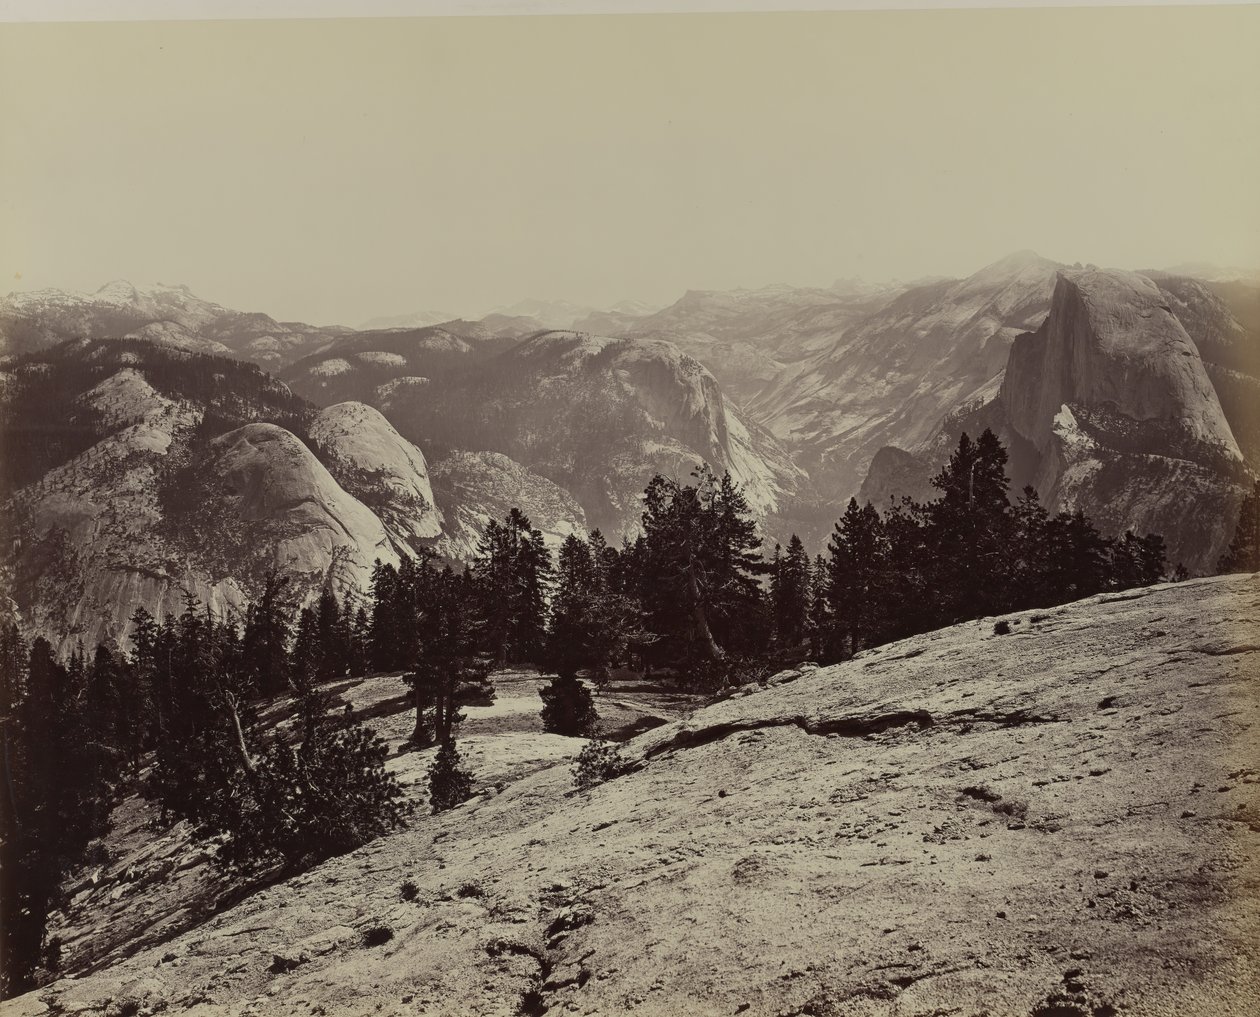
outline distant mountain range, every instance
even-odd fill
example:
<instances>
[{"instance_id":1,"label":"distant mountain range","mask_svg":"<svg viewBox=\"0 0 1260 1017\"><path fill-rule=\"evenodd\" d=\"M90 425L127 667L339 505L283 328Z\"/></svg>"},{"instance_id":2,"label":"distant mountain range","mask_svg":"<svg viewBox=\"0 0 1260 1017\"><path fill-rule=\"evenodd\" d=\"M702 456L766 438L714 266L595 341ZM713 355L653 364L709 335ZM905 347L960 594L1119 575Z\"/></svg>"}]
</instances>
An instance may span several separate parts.
<instances>
[{"instance_id":1,"label":"distant mountain range","mask_svg":"<svg viewBox=\"0 0 1260 1017\"><path fill-rule=\"evenodd\" d=\"M1110 533L1133 527L1165 533L1173 560L1202 571L1215 563L1246 485L1260 466L1260 282L1246 274L1195 267L1195 275L1069 267L1021 251L963 278L876 286L842 279L833 287L688 292L665 309L626 304L600 311L569 304L528 300L473 322L432 313L374 321L364 330L290 323L204 301L184 287L111 283L93 294L19 293L0 301L0 407L4 526L14 537L0 567L12 609L61 642L123 634L133 606L171 611L185 587L219 610L238 609L270 567L281 567L307 593L330 573L343 588L362 587L373 561L425 546L455 561L472 557L483 523L519 503L555 546L569 533L599 526L615 539L635 531L642 487L655 471L685 478L701 460L741 481L772 542L796 531L817 551L846 500L931 495L929 480L961 433L992 426L1009 446L1014 486L1032 483L1052 509L1085 508Z\"/></svg>"},{"instance_id":2,"label":"distant mountain range","mask_svg":"<svg viewBox=\"0 0 1260 1017\"><path fill-rule=\"evenodd\" d=\"M54 289L11 294L0 303L0 355L39 351L64 340L81 338L144 339L191 351L237 357L274 370L352 330L338 326L322 327L276 320L262 313L232 310L194 296L186 286L138 285L115 280L91 294L76 294Z\"/></svg>"}]
</instances>

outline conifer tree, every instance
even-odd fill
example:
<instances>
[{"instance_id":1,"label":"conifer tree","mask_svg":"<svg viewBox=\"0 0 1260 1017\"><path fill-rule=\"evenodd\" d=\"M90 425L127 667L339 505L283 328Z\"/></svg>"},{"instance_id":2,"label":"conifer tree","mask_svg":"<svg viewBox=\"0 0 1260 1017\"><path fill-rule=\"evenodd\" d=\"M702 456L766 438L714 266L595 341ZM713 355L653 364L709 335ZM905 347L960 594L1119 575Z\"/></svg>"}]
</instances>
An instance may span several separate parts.
<instances>
[{"instance_id":1,"label":"conifer tree","mask_svg":"<svg viewBox=\"0 0 1260 1017\"><path fill-rule=\"evenodd\" d=\"M787 550L777 565L777 577L772 587L771 595L773 606L776 642L783 647L797 647L808 635L811 583L811 564L802 542L796 534L791 534Z\"/></svg>"},{"instance_id":2,"label":"conifer tree","mask_svg":"<svg viewBox=\"0 0 1260 1017\"><path fill-rule=\"evenodd\" d=\"M1251 492L1244 497L1239 512L1239 516L1230 545L1218 563L1218 571L1222 573L1251 572L1260 571L1260 480L1256 480Z\"/></svg>"},{"instance_id":3,"label":"conifer tree","mask_svg":"<svg viewBox=\"0 0 1260 1017\"><path fill-rule=\"evenodd\" d=\"M881 641L900 639L931 627L940 615L931 585L930 551L926 542L929 530L925 508L908 497L893 505L882 519L884 552L883 570L871 595L877 601L880 621L878 636Z\"/></svg>"},{"instance_id":4,"label":"conifer tree","mask_svg":"<svg viewBox=\"0 0 1260 1017\"><path fill-rule=\"evenodd\" d=\"M560 549L557 568L557 583L548 644L548 661L558 674L550 683L539 690L544 703L541 713L544 731L566 735L579 735L593 728L598 718L589 689L578 677L579 669L592 665L595 661L599 622L593 614L598 599L606 593L602 577L598 577L591 545L570 534Z\"/></svg>"},{"instance_id":5,"label":"conifer tree","mask_svg":"<svg viewBox=\"0 0 1260 1017\"><path fill-rule=\"evenodd\" d=\"M641 581L652 630L671 641L683 656L713 661L725 657L724 643L741 649L765 635L759 623L765 612L759 580L769 569L759 555L760 541L747 501L727 472L718 480L705 465L693 473L696 483L688 486L657 474L649 483L644 495L642 566Z\"/></svg>"},{"instance_id":6,"label":"conifer tree","mask_svg":"<svg viewBox=\"0 0 1260 1017\"><path fill-rule=\"evenodd\" d=\"M492 520L486 525L475 571L482 593L482 612L485 623L485 632L496 666L501 667L510 662L539 662L542 658L546 641L547 600L552 580L552 562L541 533L518 508L512 508L502 523Z\"/></svg>"},{"instance_id":7,"label":"conifer tree","mask_svg":"<svg viewBox=\"0 0 1260 1017\"><path fill-rule=\"evenodd\" d=\"M289 612L285 600L289 584L288 577L282 575L275 569L270 569L264 578L260 597L247 607L242 649L247 684L252 691L264 695L275 695L289 688L290 678L288 671L288 645L291 638Z\"/></svg>"},{"instance_id":8,"label":"conifer tree","mask_svg":"<svg viewBox=\"0 0 1260 1017\"><path fill-rule=\"evenodd\" d=\"M886 569L886 547L883 523L878 513L869 503L860 509L856 500L851 498L844 515L836 525L828 545L827 593L831 623L827 654L830 659L841 659L879 641L885 621L881 599L882 583Z\"/></svg>"},{"instance_id":9,"label":"conifer tree","mask_svg":"<svg viewBox=\"0 0 1260 1017\"><path fill-rule=\"evenodd\" d=\"M477 646L481 637L476 587L467 576L458 576L448 567L438 571L431 568L421 608L416 620L418 652L408 679L412 687L415 712L413 743L421 747L449 740L462 717L458 708L461 689L486 686L487 668L477 655Z\"/></svg>"},{"instance_id":10,"label":"conifer tree","mask_svg":"<svg viewBox=\"0 0 1260 1017\"><path fill-rule=\"evenodd\" d=\"M434 760L428 772L431 810L435 814L458 806L472 797L472 775L461 767L461 759L454 738L447 738L441 742Z\"/></svg>"},{"instance_id":11,"label":"conifer tree","mask_svg":"<svg viewBox=\"0 0 1260 1017\"><path fill-rule=\"evenodd\" d=\"M1051 580L1051 566L1052 544L1050 535L1051 523L1048 511L1041 505L1036 489L1026 486L1012 508L1012 535L1010 548L1007 608L1016 610L1048 603L1054 598Z\"/></svg>"},{"instance_id":12,"label":"conifer tree","mask_svg":"<svg viewBox=\"0 0 1260 1017\"><path fill-rule=\"evenodd\" d=\"M1005 468L1008 454L991 430L986 429L974 444L964 432L948 463L931 482L942 494L929 507L929 531L927 536L934 567L933 583L940 609L939 620L946 622L997 612L1004 606L1007 586L1006 567L1011 539Z\"/></svg>"},{"instance_id":13,"label":"conifer tree","mask_svg":"<svg viewBox=\"0 0 1260 1017\"><path fill-rule=\"evenodd\" d=\"M830 608L827 563L821 554L816 556L812 564L810 579L810 602L808 635L811 655L815 660L823 659L825 645L832 627Z\"/></svg>"}]
</instances>

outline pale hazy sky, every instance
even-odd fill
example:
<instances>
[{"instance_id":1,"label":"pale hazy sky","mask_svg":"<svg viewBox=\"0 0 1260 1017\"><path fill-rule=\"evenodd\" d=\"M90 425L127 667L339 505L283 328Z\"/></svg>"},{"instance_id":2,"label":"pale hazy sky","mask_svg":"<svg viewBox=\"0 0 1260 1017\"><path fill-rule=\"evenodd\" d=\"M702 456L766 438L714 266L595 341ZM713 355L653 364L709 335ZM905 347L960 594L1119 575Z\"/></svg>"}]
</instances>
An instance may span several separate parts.
<instances>
[{"instance_id":1,"label":"pale hazy sky","mask_svg":"<svg viewBox=\"0 0 1260 1017\"><path fill-rule=\"evenodd\" d=\"M966 273L1015 249L1032 248L1051 258L1141 268L1191 261L1260 266L1260 7L681 16L627 16L0 26L0 292L49 286L93 290L112 278L180 283L221 304L323 324L424 309L474 314L530 296L605 305L630 297L665 303L689 289Z\"/></svg>"}]
</instances>

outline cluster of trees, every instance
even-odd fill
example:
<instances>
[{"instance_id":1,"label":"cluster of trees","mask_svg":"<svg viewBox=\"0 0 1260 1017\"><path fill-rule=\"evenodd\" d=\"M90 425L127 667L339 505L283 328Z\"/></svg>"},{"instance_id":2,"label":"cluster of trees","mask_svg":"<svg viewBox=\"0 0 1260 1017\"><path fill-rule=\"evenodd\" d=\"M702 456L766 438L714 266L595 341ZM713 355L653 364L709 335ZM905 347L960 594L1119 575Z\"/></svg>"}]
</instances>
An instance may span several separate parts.
<instances>
[{"instance_id":1,"label":"cluster of trees","mask_svg":"<svg viewBox=\"0 0 1260 1017\"><path fill-rule=\"evenodd\" d=\"M924 505L905 498L882 513L851 500L833 532L825 553L812 560L795 535L766 562L746 500L728 475L718 478L702 467L689 485L657 476L646 489L641 535L613 550L597 532L585 544L572 537L562 549L550 624L550 653L538 661L562 674L584 667L599 676L614 659L637 657L646 667L686 665L687 672L724 676L732 662L785 653L807 654L824 663L840 660L864 648L970 618L1065 602L1107 590L1159 582L1167 570L1163 539L1157 535L1104 537L1081 512L1050 515L1029 487L1012 503L1005 471L1007 455L999 440L988 430L975 442L965 435L933 483L940 495Z\"/></svg>"},{"instance_id":2,"label":"cluster of trees","mask_svg":"<svg viewBox=\"0 0 1260 1017\"><path fill-rule=\"evenodd\" d=\"M30 988L38 968L56 963L44 947L46 917L56 904L60 880L104 831L110 807L121 788L136 785L159 805L164 818L190 820L203 835L228 834L218 856L226 864L252 869L277 865L296 869L351 849L401 823L409 809L400 786L384 768L387 746L348 712L333 711L319 680L355 668L343 612L329 590L292 625L284 608L284 582L273 578L245 619L244 628L215 617L188 595L181 615L158 621L142 608L134 613L131 651L100 644L89 658L77 650L63 664L42 637L27 645L14 626L0 632L1 676L0 723L8 782L0 799L0 870L3 881L3 992L7 996ZM289 723L271 728L256 722L258 703L281 686L294 699Z\"/></svg>"},{"instance_id":3,"label":"cluster of trees","mask_svg":"<svg viewBox=\"0 0 1260 1017\"><path fill-rule=\"evenodd\" d=\"M987 429L975 443L964 434L947 464L931 482L940 495L925 505L906 499L882 514L851 501L830 538L826 557L815 562L808 589L802 593L799 568L785 569L783 602L792 610L777 626L779 634L805 629L812 651L824 661L840 659L860 649L971 618L1067 602L1106 590L1148 585L1160 581L1167 570L1163 538L1157 535L1104 537L1081 511L1050 516L1030 486L1012 503L1005 474L1006 452L997 438Z\"/></svg>"}]
</instances>

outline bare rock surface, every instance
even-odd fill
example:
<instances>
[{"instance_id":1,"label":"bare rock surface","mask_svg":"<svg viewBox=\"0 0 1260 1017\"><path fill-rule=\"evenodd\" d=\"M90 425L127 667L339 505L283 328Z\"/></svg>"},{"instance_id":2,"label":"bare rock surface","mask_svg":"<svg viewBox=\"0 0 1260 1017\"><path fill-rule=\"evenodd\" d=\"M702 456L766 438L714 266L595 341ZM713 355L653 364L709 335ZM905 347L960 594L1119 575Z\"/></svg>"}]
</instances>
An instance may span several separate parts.
<instances>
[{"instance_id":1,"label":"bare rock surface","mask_svg":"<svg viewBox=\"0 0 1260 1017\"><path fill-rule=\"evenodd\" d=\"M334 549L344 549L345 580L365 588L374 560L398 561L384 527L371 510L343 490L310 450L290 432L274 424L251 423L212 440L207 466L222 494L223 510L274 542L276 564L285 571L320 580L334 562Z\"/></svg>"},{"instance_id":2,"label":"bare rock surface","mask_svg":"<svg viewBox=\"0 0 1260 1017\"><path fill-rule=\"evenodd\" d=\"M1010 616L1011 635L995 635L992 618L929 633L729 699L638 737L627 749L638 769L588 792L574 793L567 764L543 769L485 797L254 895L174 939L86 977L64 980L4 1005L3 1013L389 1014L510 1015L519 1013L833 1015L1244 1015L1260 1010L1260 801L1257 750L1260 578L1249 576L1187 582Z\"/></svg>"},{"instance_id":3,"label":"bare rock surface","mask_svg":"<svg viewBox=\"0 0 1260 1017\"><path fill-rule=\"evenodd\" d=\"M412 541L436 537L441 531L442 518L435 505L427 464L420 449L403 439L379 411L363 403L350 401L336 404L322 409L310 427L310 437L343 469L351 469L365 475L366 484L372 491L373 508L392 535L406 546Z\"/></svg>"},{"instance_id":4,"label":"bare rock surface","mask_svg":"<svg viewBox=\"0 0 1260 1017\"><path fill-rule=\"evenodd\" d=\"M457 560L471 560L478 552L485 526L492 519L500 520L514 507L520 507L554 552L569 535L583 535L587 519L576 499L557 484L529 470L508 456L495 452L456 452L433 464L432 479L445 521L443 532L433 545L438 554Z\"/></svg>"}]
</instances>

